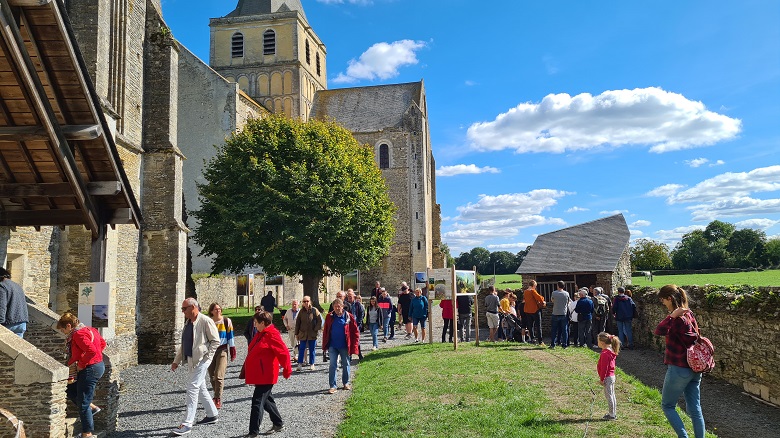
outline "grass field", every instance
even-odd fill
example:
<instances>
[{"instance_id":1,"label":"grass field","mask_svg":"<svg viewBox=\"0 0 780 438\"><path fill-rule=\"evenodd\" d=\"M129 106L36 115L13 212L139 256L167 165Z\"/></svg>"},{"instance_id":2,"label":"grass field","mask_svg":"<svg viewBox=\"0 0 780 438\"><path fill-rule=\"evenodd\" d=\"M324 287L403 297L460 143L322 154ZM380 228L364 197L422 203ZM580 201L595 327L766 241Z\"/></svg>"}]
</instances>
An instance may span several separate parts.
<instances>
[{"instance_id":1,"label":"grass field","mask_svg":"<svg viewBox=\"0 0 780 438\"><path fill-rule=\"evenodd\" d=\"M713 284L718 285L748 284L754 286L780 286L780 270L768 270L766 271L760 271L733 273L699 274L654 276L652 283L643 277L632 277L632 283L639 286L651 286L660 287L666 284L675 284L682 286Z\"/></svg>"},{"instance_id":2,"label":"grass field","mask_svg":"<svg viewBox=\"0 0 780 438\"><path fill-rule=\"evenodd\" d=\"M682 286L713 284L720 285L748 284L755 286L780 286L780 270L769 270L765 271L760 271L733 273L701 274L654 276L653 283L643 277L632 277L632 284L639 286L651 286L660 287L666 284L675 284ZM501 289L509 288L512 289L518 289L522 288L521 275L517 274L496 275L496 288ZM489 278L492 276L485 276L482 278Z\"/></svg>"},{"instance_id":3,"label":"grass field","mask_svg":"<svg viewBox=\"0 0 780 438\"><path fill-rule=\"evenodd\" d=\"M375 436L430 437L434 436L461 437L487 436L496 437L582 437L587 430L587 436L632 437L675 437L674 433L666 421L660 407L660 393L618 370L616 389L618 408L618 421L601 421L607 407L595 368L598 357L596 352L583 349L549 350L536 346L498 343L477 347L472 344L460 345L458 351L453 351L451 344L409 345L372 352L362 361L356 375L353 393L347 402L345 419L339 427L337 437ZM690 421L683 415L690 429Z\"/></svg>"}]
</instances>

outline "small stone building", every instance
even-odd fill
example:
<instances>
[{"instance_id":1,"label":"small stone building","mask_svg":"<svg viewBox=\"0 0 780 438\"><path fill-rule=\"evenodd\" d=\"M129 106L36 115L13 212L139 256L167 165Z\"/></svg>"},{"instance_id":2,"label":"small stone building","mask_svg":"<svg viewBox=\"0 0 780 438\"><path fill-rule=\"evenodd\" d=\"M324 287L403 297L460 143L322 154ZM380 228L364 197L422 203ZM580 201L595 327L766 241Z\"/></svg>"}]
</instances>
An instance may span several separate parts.
<instances>
[{"instance_id":1,"label":"small stone building","mask_svg":"<svg viewBox=\"0 0 780 438\"><path fill-rule=\"evenodd\" d=\"M615 215L540 235L536 239L526 257L516 272L522 275L524 284L536 279L538 292L549 299L558 281L565 280L568 292L575 292L577 287L588 287L592 285L604 288L605 292L613 294L617 288L631 283L631 271L629 247L630 234L625 219L622 214Z\"/></svg>"}]
</instances>

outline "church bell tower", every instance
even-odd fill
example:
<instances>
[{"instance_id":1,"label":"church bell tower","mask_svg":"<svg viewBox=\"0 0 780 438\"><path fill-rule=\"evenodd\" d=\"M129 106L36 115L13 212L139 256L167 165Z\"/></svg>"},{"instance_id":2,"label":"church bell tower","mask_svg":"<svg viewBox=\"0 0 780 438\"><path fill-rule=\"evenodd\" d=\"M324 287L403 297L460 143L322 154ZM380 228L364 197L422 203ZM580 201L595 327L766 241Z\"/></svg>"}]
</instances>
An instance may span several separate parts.
<instances>
[{"instance_id":1,"label":"church bell tower","mask_svg":"<svg viewBox=\"0 0 780 438\"><path fill-rule=\"evenodd\" d=\"M239 84L240 89L270 111L305 120L309 118L315 92L327 88L326 71L326 47L309 25L300 0L239 0L236 9L224 17L210 19L210 66L224 77Z\"/></svg>"}]
</instances>

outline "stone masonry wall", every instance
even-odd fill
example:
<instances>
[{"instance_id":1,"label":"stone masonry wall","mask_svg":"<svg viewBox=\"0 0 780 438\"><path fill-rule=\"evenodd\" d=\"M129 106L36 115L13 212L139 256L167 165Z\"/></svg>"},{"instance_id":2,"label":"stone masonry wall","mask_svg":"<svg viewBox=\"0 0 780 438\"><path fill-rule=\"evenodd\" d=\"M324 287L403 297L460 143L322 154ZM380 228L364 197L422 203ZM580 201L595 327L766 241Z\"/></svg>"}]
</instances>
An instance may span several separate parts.
<instances>
[{"instance_id":1,"label":"stone masonry wall","mask_svg":"<svg viewBox=\"0 0 780 438\"><path fill-rule=\"evenodd\" d=\"M41 227L40 232L31 227L17 227L15 231L8 233L8 238L5 243L0 238L0 245L4 246L8 259L12 265L11 270L12 280L20 284L25 292L25 294L37 302L50 303L50 293L57 288L56 268L51 267L57 265L59 244L59 229L54 227Z\"/></svg>"},{"instance_id":2,"label":"stone masonry wall","mask_svg":"<svg viewBox=\"0 0 780 438\"><path fill-rule=\"evenodd\" d=\"M700 306L704 296L694 287L685 287L691 298L691 306L700 328L701 334L711 340L715 347L716 366L712 375L744 389L747 392L776 405L780 405L780 376L777 372L780 367L780 353L776 347L780 341L780 321L776 316L748 314L740 311L734 311L707 309ZM658 323L667 316L666 308L659 303L657 291L642 296L634 295L640 317L633 323L633 333L636 344L663 351L665 343L663 338L652 334Z\"/></svg>"}]
</instances>

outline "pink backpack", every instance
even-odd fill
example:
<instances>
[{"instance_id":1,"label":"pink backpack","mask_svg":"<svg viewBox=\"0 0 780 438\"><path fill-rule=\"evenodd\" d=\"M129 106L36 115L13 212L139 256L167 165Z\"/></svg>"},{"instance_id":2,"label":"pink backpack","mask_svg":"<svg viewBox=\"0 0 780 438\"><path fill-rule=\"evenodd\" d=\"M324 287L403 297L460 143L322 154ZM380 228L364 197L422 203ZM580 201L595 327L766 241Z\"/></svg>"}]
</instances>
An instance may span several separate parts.
<instances>
[{"instance_id":1,"label":"pink backpack","mask_svg":"<svg viewBox=\"0 0 780 438\"><path fill-rule=\"evenodd\" d=\"M700 335L698 324L694 318L690 318L693 324L697 334L697 339L687 350L687 361L689 366L694 372L701 373L707 373L712 371L715 365L714 358L714 347L709 339Z\"/></svg>"}]
</instances>

